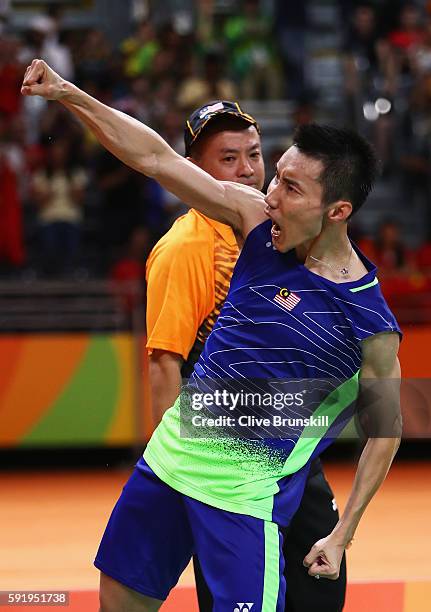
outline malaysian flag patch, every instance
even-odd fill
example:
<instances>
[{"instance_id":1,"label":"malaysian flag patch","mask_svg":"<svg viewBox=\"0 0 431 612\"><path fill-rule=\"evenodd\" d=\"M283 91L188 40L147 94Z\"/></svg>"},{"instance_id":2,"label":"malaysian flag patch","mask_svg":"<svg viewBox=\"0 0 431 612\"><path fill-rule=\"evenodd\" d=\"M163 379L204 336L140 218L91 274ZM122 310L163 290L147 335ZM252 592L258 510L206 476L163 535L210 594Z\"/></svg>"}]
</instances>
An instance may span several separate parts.
<instances>
[{"instance_id":1,"label":"malaysian flag patch","mask_svg":"<svg viewBox=\"0 0 431 612\"><path fill-rule=\"evenodd\" d=\"M290 311L301 301L300 297L286 288L282 288L273 298L276 303L286 310Z\"/></svg>"}]
</instances>

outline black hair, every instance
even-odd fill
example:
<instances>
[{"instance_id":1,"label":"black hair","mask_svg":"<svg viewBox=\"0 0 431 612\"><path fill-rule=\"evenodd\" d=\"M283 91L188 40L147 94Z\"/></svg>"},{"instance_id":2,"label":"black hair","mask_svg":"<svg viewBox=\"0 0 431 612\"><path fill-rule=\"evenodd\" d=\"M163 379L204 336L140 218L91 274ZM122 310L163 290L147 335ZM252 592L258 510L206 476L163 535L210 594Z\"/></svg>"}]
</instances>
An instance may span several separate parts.
<instances>
[{"instance_id":1,"label":"black hair","mask_svg":"<svg viewBox=\"0 0 431 612\"><path fill-rule=\"evenodd\" d=\"M225 113L216 116L210 120L189 148L189 155L195 159L199 159L206 141L209 136L225 131L242 131L248 129L252 124L248 121L232 114Z\"/></svg>"},{"instance_id":2,"label":"black hair","mask_svg":"<svg viewBox=\"0 0 431 612\"><path fill-rule=\"evenodd\" d=\"M294 132L293 143L304 155L322 162L323 170L319 178L323 188L322 203L325 207L339 200L345 200L352 204L352 216L363 205L372 189L378 173L378 161L373 148L369 142L353 130L326 125L311 124L300 125Z\"/></svg>"}]
</instances>

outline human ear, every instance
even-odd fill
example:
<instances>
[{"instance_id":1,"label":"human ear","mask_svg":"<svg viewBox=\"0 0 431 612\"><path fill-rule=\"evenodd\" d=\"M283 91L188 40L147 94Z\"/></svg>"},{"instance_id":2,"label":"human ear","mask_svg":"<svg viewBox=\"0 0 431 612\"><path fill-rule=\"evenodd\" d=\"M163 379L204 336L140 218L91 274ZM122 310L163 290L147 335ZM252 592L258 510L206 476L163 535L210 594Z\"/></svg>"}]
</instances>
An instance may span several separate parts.
<instances>
[{"instance_id":1,"label":"human ear","mask_svg":"<svg viewBox=\"0 0 431 612\"><path fill-rule=\"evenodd\" d=\"M327 214L330 221L338 222L345 221L350 217L352 212L353 208L351 203L347 201L338 201L332 205L329 209Z\"/></svg>"}]
</instances>

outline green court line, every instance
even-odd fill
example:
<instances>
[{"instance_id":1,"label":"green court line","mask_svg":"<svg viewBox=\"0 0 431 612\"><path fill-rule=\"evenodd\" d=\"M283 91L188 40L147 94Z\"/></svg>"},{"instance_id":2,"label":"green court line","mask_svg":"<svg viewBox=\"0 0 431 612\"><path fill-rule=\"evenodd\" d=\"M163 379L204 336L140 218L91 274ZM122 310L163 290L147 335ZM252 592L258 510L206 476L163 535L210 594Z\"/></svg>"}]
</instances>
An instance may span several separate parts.
<instances>
[{"instance_id":1,"label":"green court line","mask_svg":"<svg viewBox=\"0 0 431 612\"><path fill-rule=\"evenodd\" d=\"M328 416L329 427L325 429L322 427L305 427L286 461L283 471L286 475L294 473L304 466L314 451L317 446L324 437L338 416L357 398L359 390L359 375L360 369L353 376L331 392L318 407L313 414L315 418ZM314 430L316 435L311 435Z\"/></svg>"}]
</instances>

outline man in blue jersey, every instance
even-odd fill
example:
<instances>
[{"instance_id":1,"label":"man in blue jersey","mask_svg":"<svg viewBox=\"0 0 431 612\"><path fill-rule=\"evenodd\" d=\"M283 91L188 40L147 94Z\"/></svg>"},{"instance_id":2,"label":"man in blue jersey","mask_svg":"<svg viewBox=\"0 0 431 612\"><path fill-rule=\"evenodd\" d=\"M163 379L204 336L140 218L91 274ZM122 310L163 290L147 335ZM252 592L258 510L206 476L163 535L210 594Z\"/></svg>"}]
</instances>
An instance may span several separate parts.
<instances>
[{"instance_id":1,"label":"man in blue jersey","mask_svg":"<svg viewBox=\"0 0 431 612\"><path fill-rule=\"evenodd\" d=\"M178 219L152 250L147 262L147 346L150 356L150 377L153 413L157 425L166 410L172 406L180 391L183 378L189 377L225 301L233 271L239 252L231 227L216 222L191 209L187 214ZM312 462L300 506L288 528L283 531L283 550L285 561L285 578L288 584L295 584L295 589L286 590L286 608L291 612L302 612L319 607L319 612L340 612L344 606L346 586L346 566L344 557L341 565L339 578L335 581L316 581L304 571L303 560L313 543L331 531L337 523L339 516L333 493L323 473L320 458ZM264 167L260 141L260 129L254 118L244 112L237 102L216 100L195 110L186 121L184 133L185 154L201 168L219 180L239 182L261 190L264 182ZM202 575L198 559L194 556L195 579L200 612L210 612L213 606L211 596Z\"/></svg>"},{"instance_id":2,"label":"man in blue jersey","mask_svg":"<svg viewBox=\"0 0 431 612\"><path fill-rule=\"evenodd\" d=\"M351 131L324 126L303 126L295 133L293 145L281 157L266 197L255 190L236 183L219 182L176 153L153 130L95 100L60 77L41 60L34 60L26 73L21 93L59 100L92 130L100 142L126 164L152 177L184 201L206 215L231 226L244 247L234 271L227 300L194 370L192 381L200 393L185 399L186 417L212 396L212 408L220 406L214 392L214 381L233 386L215 391L236 395L207 421L207 428L242 402L242 385L250 388L258 382L319 381L320 401L308 403L296 393L283 395L285 414L296 423L288 433L237 437L190 435L189 421L183 421L179 399L165 414L112 513L95 562L101 573L101 611L157 611L193 554L197 554L217 612L244 610L281 612L284 608L284 591L281 525L288 525L300 502L311 461L327 446L345 424L363 385L377 380L380 397L368 399L364 423L371 434L363 450L347 506L333 531L314 545L303 561L312 577L336 579L343 552L350 543L363 512L386 475L399 444L400 419L397 383L400 375L398 359L399 329L379 290L375 267L348 241L346 220L363 204L373 184L377 164L368 143ZM265 419L276 404L242 405L247 428Z\"/></svg>"}]
</instances>

